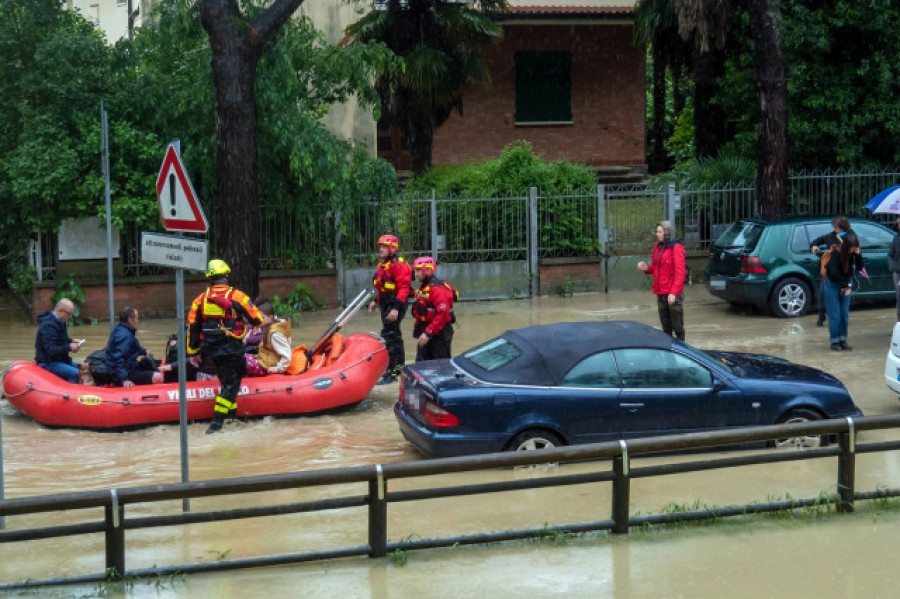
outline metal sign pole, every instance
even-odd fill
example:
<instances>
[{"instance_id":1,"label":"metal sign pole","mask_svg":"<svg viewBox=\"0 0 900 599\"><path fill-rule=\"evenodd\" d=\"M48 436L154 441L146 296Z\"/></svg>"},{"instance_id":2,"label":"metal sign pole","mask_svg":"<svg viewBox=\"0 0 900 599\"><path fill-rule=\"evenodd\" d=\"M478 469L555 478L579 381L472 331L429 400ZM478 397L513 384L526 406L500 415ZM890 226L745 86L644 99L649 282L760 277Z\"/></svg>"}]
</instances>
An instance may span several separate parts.
<instances>
[{"instance_id":1,"label":"metal sign pole","mask_svg":"<svg viewBox=\"0 0 900 599\"><path fill-rule=\"evenodd\" d=\"M187 425L186 361L186 350L184 302L184 272L183 268L176 268L176 310L178 331L177 344L178 364L179 398L180 443L181 463L181 472L182 482L189 482L189 471ZM190 512L190 498L183 498L183 512ZM180 159L180 138L172 141ZM184 236L179 232L178 237Z\"/></svg>"},{"instance_id":2,"label":"metal sign pole","mask_svg":"<svg viewBox=\"0 0 900 599\"><path fill-rule=\"evenodd\" d=\"M189 474L187 424L186 364L186 345L184 297L184 270L179 267L176 271L176 306L178 333L177 341L179 397L180 444L181 460L181 472L182 482L189 482ZM190 512L190 498L183 498L183 512Z\"/></svg>"},{"instance_id":3,"label":"metal sign pole","mask_svg":"<svg viewBox=\"0 0 900 599\"><path fill-rule=\"evenodd\" d=\"M109 302L109 312L110 336L115 326L114 282L113 271L112 242L111 206L110 187L109 156L108 129L107 114L101 100L101 133L102 167L104 177L107 249L108 298Z\"/></svg>"}]
</instances>

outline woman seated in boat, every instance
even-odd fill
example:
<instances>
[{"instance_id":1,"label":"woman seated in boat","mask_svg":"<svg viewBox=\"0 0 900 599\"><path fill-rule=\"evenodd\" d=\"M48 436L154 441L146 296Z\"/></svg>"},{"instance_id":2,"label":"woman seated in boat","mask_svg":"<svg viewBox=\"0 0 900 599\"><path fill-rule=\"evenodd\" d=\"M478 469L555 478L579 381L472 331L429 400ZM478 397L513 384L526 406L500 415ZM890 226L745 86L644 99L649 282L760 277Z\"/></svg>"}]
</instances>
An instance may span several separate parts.
<instances>
[{"instance_id":1,"label":"woman seated in boat","mask_svg":"<svg viewBox=\"0 0 900 599\"><path fill-rule=\"evenodd\" d=\"M245 353L252 354L256 354L263 339L264 335L265 322L263 325L255 326L250 326L248 331L243 340L245 347ZM268 298L258 297L252 301L257 307L269 304Z\"/></svg>"},{"instance_id":2,"label":"woman seated in boat","mask_svg":"<svg viewBox=\"0 0 900 599\"><path fill-rule=\"evenodd\" d=\"M263 376L267 374L274 374L283 373L291 363L291 329L289 321L279 320L275 317L273 308L270 303L266 302L258 306L263 318L262 335L256 354L244 353L247 364L247 376Z\"/></svg>"},{"instance_id":3,"label":"woman seated in boat","mask_svg":"<svg viewBox=\"0 0 900 599\"><path fill-rule=\"evenodd\" d=\"M215 364L201 351L201 362L199 367L196 367L187 359L185 365L186 375L186 381L201 381L216 380L217 377ZM165 365L160 367L160 370L164 372L165 383L173 383L178 381L177 364L178 364L177 345L177 334L172 334L168 339L166 346L166 350Z\"/></svg>"},{"instance_id":4,"label":"woman seated in boat","mask_svg":"<svg viewBox=\"0 0 900 599\"><path fill-rule=\"evenodd\" d=\"M158 368L152 356L138 341L136 337L136 328L139 322L139 314L137 309L127 305L120 313L119 321L109 338L106 349L106 364L114 385L129 388L136 384L141 385L163 383L164 375Z\"/></svg>"}]
</instances>

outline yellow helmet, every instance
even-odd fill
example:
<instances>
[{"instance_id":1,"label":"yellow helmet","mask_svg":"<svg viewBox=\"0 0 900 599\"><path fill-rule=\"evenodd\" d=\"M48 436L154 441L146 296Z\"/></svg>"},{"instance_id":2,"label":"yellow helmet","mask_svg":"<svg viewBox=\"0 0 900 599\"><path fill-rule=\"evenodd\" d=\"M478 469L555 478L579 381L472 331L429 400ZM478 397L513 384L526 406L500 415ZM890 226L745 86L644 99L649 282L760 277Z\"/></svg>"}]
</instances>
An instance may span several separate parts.
<instances>
[{"instance_id":1,"label":"yellow helmet","mask_svg":"<svg viewBox=\"0 0 900 599\"><path fill-rule=\"evenodd\" d=\"M206 276L208 278L218 276L225 276L231 273L231 269L225 261L218 259L213 260L209 261Z\"/></svg>"}]
</instances>

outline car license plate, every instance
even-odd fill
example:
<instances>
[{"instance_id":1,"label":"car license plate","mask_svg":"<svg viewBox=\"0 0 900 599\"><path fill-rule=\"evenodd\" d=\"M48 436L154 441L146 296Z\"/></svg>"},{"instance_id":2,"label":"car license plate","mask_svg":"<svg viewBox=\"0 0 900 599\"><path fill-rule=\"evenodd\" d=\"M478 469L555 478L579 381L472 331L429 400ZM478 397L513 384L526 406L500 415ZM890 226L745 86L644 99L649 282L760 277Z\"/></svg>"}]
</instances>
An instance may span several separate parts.
<instances>
[{"instance_id":1,"label":"car license plate","mask_svg":"<svg viewBox=\"0 0 900 599\"><path fill-rule=\"evenodd\" d=\"M710 278L710 289L719 290L724 290L726 286L726 281L722 278Z\"/></svg>"},{"instance_id":2,"label":"car license plate","mask_svg":"<svg viewBox=\"0 0 900 599\"><path fill-rule=\"evenodd\" d=\"M420 393L416 390L410 389L406 394L405 401L407 408L413 411L419 411L421 406Z\"/></svg>"}]
</instances>

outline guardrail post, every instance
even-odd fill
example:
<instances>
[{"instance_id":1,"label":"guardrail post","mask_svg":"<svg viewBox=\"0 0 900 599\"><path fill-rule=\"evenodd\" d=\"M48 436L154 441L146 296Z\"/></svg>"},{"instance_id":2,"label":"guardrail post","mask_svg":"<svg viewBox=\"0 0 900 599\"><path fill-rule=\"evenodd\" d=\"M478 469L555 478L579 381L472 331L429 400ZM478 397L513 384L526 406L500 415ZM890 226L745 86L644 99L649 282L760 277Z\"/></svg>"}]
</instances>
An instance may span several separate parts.
<instances>
[{"instance_id":1,"label":"guardrail post","mask_svg":"<svg viewBox=\"0 0 900 599\"><path fill-rule=\"evenodd\" d=\"M847 418L849 426L848 432L839 434L839 443L841 450L838 460L838 475L837 486L839 498L838 511L848 513L854 512L855 478L855 428L852 418Z\"/></svg>"},{"instance_id":2,"label":"guardrail post","mask_svg":"<svg viewBox=\"0 0 900 599\"><path fill-rule=\"evenodd\" d=\"M622 455L614 458L613 462L614 480L613 478L612 517L614 524L612 531L615 534L627 534L629 530L630 494L629 458L626 444L624 440L619 440L622 447Z\"/></svg>"},{"instance_id":3,"label":"guardrail post","mask_svg":"<svg viewBox=\"0 0 900 599\"><path fill-rule=\"evenodd\" d=\"M121 579L125 573L125 543L123 522L124 518L124 506L119 504L116 490L111 488L110 492L112 499L111 505L105 507L105 534L106 568L107 575L116 579ZM114 572L116 573L110 576Z\"/></svg>"},{"instance_id":4,"label":"guardrail post","mask_svg":"<svg viewBox=\"0 0 900 599\"><path fill-rule=\"evenodd\" d=\"M368 528L369 534L369 557L385 557L387 550L387 514L386 487L381 464L376 464L376 478L369 481L369 524Z\"/></svg>"}]
</instances>

